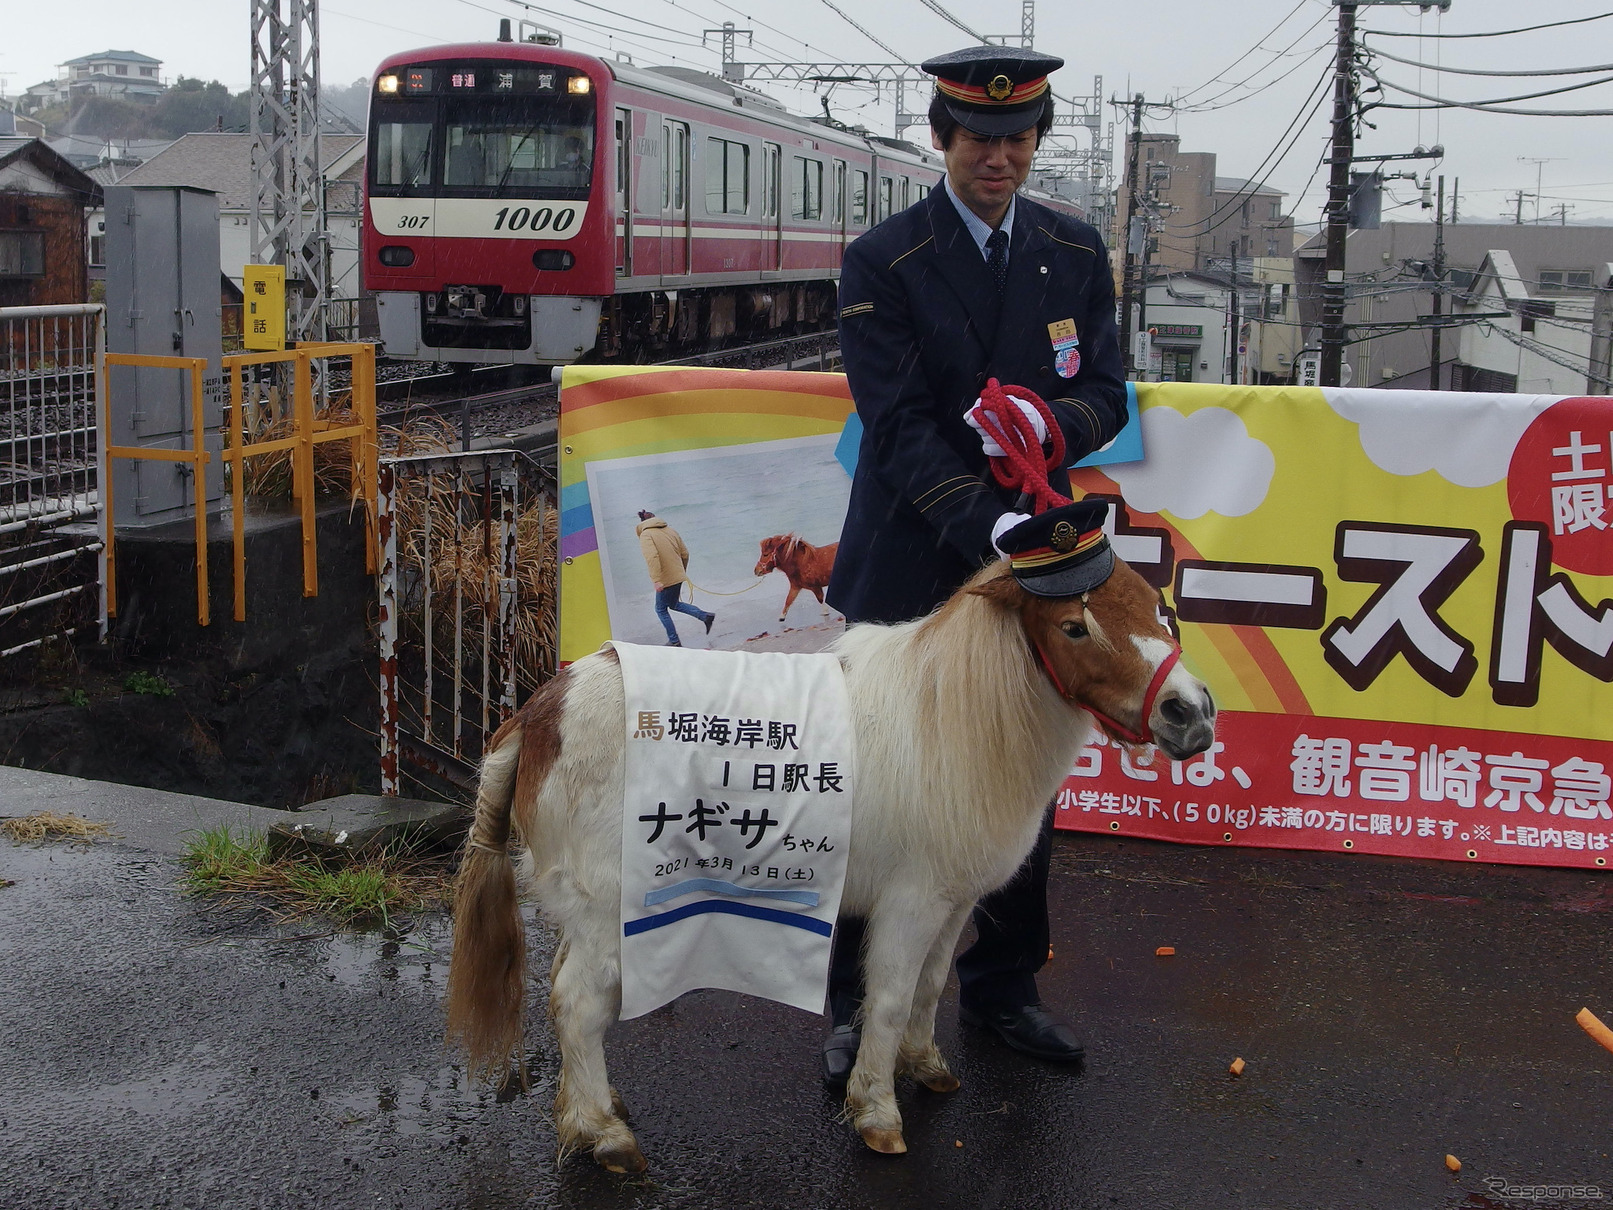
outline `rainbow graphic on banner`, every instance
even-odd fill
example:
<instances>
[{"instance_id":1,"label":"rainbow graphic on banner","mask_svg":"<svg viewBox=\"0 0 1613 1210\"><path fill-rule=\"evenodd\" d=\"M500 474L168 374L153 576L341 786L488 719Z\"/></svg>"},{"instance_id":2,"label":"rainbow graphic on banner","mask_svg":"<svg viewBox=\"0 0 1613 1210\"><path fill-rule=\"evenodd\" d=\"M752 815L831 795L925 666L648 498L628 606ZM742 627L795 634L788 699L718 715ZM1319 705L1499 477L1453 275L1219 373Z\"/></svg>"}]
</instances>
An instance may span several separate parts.
<instances>
[{"instance_id":1,"label":"rainbow graphic on banner","mask_svg":"<svg viewBox=\"0 0 1613 1210\"><path fill-rule=\"evenodd\" d=\"M570 366L562 373L559 427L560 556L562 564L560 660L565 663L582 657L612 638L587 474L588 463L809 437L837 437L854 409L843 374L666 368Z\"/></svg>"}]
</instances>

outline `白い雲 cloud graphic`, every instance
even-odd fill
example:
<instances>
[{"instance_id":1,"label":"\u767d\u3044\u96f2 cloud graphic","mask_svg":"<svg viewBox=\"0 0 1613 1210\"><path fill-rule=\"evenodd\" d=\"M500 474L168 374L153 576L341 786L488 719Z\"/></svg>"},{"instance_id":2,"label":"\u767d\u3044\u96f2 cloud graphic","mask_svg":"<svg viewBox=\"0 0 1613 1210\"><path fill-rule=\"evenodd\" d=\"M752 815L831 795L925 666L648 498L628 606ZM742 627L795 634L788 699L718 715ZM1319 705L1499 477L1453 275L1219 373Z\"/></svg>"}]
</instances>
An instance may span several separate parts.
<instances>
[{"instance_id":1,"label":"\u767d\u3044\u96f2 cloud graphic","mask_svg":"<svg viewBox=\"0 0 1613 1210\"><path fill-rule=\"evenodd\" d=\"M1506 478L1513 450L1534 417L1558 399L1555 395L1484 395L1421 391L1326 389L1323 396L1338 415L1357 424L1362 451L1380 469L1399 476L1414 476L1433 470L1454 485L1470 488L1485 487Z\"/></svg>"},{"instance_id":2,"label":"\u767d\u3044\u96f2 cloud graphic","mask_svg":"<svg viewBox=\"0 0 1613 1210\"><path fill-rule=\"evenodd\" d=\"M1167 406L1144 409L1141 420L1146 461L1109 468L1131 509L1147 512L1166 512L1189 521L1212 511L1225 516L1242 516L1259 507L1267 495L1275 467L1275 455L1265 443L1251 436L1239 415L1221 407L1204 407L1187 416Z\"/></svg>"}]
</instances>

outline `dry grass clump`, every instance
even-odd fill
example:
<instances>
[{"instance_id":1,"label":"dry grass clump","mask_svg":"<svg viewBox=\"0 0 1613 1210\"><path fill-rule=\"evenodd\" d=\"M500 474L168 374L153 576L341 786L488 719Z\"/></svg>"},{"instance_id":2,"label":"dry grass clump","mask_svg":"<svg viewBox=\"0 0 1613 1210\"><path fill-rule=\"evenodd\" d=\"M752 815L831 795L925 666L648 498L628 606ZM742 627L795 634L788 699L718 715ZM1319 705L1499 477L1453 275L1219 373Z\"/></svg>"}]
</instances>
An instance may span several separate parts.
<instances>
[{"instance_id":1,"label":"dry grass clump","mask_svg":"<svg viewBox=\"0 0 1613 1210\"><path fill-rule=\"evenodd\" d=\"M112 836L110 823L84 819L75 815L44 811L39 811L26 816L0 819L0 831L17 843L35 843L50 839L65 839L85 843Z\"/></svg>"},{"instance_id":2,"label":"dry grass clump","mask_svg":"<svg viewBox=\"0 0 1613 1210\"><path fill-rule=\"evenodd\" d=\"M454 475L425 475L400 499L398 532L404 560L430 583L434 604L437 651L451 651L457 604L468 660L481 660L484 622L489 635L496 634L499 617L499 584L502 560L496 525L485 527L479 519L486 501L475 487L456 485ZM559 515L552 502L541 494L521 498L515 518L515 624L517 683L520 697L534 690L553 674L557 639L557 567Z\"/></svg>"},{"instance_id":3,"label":"dry grass clump","mask_svg":"<svg viewBox=\"0 0 1613 1210\"><path fill-rule=\"evenodd\" d=\"M204 830L190 843L184 856L187 886L192 892L235 898L252 897L280 920L293 919L318 911L346 925L385 921L397 912L448 909L452 901L452 877L447 861L416 854L401 846L338 864L329 865L310 859L269 860L265 838L258 833L239 839L226 828Z\"/></svg>"}]
</instances>

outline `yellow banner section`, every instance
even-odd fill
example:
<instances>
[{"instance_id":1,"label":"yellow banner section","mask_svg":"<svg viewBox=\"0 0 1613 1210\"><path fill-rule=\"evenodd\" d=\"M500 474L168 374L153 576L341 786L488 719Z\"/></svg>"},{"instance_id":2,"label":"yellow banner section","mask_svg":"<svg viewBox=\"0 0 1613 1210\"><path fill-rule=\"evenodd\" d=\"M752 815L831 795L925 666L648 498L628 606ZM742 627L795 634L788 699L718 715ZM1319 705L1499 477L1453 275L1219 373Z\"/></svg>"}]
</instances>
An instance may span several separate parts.
<instances>
[{"instance_id":1,"label":"yellow banner section","mask_svg":"<svg viewBox=\"0 0 1613 1210\"><path fill-rule=\"evenodd\" d=\"M243 269L243 289L245 301L242 329L244 346L250 350L283 350L285 346L286 323L285 268L279 265L245 265Z\"/></svg>"}]
</instances>

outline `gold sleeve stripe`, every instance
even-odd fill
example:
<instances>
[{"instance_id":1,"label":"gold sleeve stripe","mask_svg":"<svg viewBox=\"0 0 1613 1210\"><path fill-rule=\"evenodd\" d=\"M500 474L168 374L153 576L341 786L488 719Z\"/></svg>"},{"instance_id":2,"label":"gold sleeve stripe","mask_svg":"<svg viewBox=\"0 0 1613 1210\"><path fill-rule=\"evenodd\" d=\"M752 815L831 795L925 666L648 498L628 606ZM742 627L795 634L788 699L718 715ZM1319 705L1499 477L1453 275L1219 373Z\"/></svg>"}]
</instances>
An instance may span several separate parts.
<instances>
[{"instance_id":1,"label":"gold sleeve stripe","mask_svg":"<svg viewBox=\"0 0 1613 1210\"><path fill-rule=\"evenodd\" d=\"M930 513L940 508L940 506L958 493L973 490L971 494L985 493L987 489L980 481L971 479L954 487L925 506L920 506L921 512Z\"/></svg>"},{"instance_id":2,"label":"gold sleeve stripe","mask_svg":"<svg viewBox=\"0 0 1613 1210\"><path fill-rule=\"evenodd\" d=\"M1062 245L1088 252L1090 254L1096 255L1096 250L1085 245L1062 240L1046 227L1040 227L1039 230L1050 239Z\"/></svg>"},{"instance_id":3,"label":"gold sleeve stripe","mask_svg":"<svg viewBox=\"0 0 1613 1210\"><path fill-rule=\"evenodd\" d=\"M955 476L936 485L917 496L914 502L920 508L924 507L926 500L951 485L962 482L979 482L971 476Z\"/></svg>"},{"instance_id":4,"label":"gold sleeve stripe","mask_svg":"<svg viewBox=\"0 0 1613 1210\"><path fill-rule=\"evenodd\" d=\"M845 308L840 311L840 316L844 318L871 312L875 310L875 304L870 302L851 305Z\"/></svg>"},{"instance_id":5,"label":"gold sleeve stripe","mask_svg":"<svg viewBox=\"0 0 1613 1210\"><path fill-rule=\"evenodd\" d=\"M928 237L918 245L899 256L895 260L891 262L888 268L892 268L903 259L922 249L925 245L931 243L934 237Z\"/></svg>"}]
</instances>

